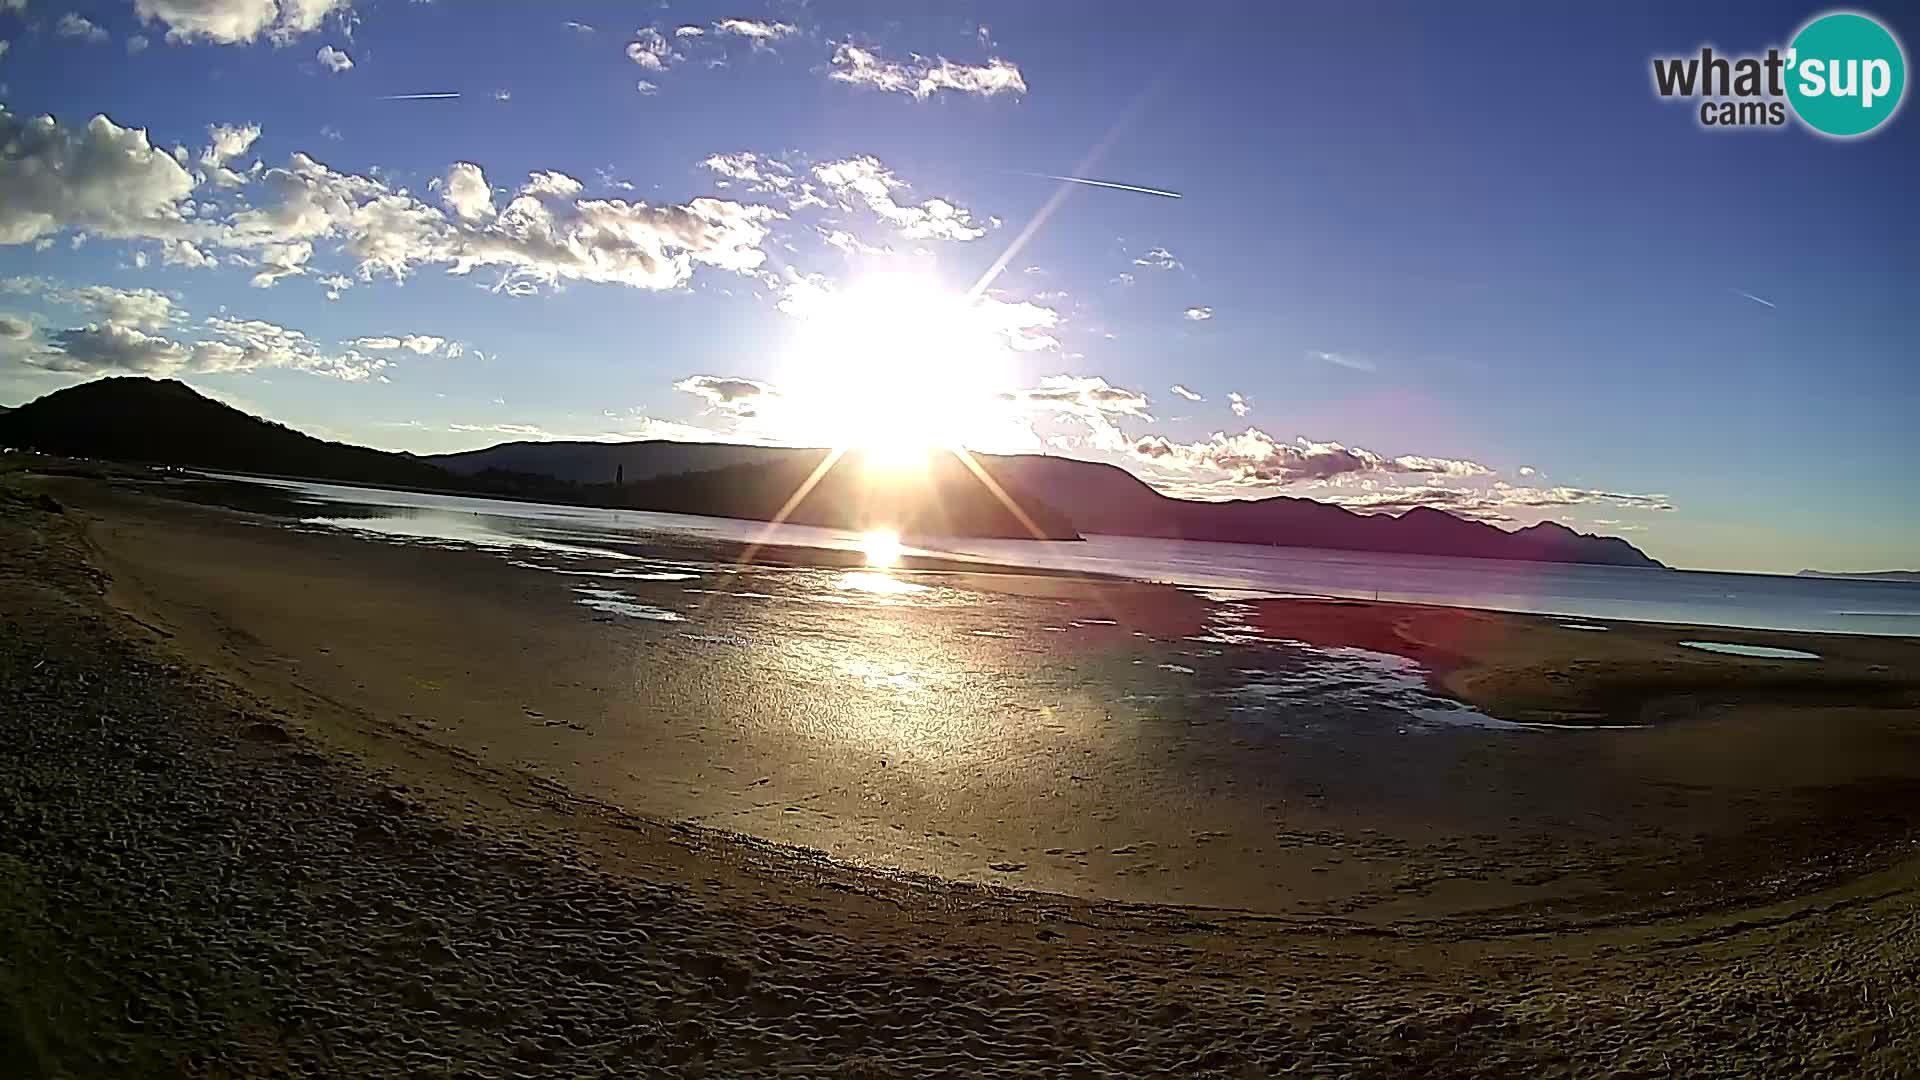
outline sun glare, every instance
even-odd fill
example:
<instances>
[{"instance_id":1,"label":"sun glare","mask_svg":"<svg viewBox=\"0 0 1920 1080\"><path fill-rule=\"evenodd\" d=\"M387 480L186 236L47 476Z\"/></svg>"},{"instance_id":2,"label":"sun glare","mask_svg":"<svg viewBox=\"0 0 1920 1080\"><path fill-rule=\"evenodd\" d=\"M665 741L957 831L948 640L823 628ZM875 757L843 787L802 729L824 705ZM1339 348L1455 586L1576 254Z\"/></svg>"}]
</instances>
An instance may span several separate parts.
<instances>
[{"instance_id":1,"label":"sun glare","mask_svg":"<svg viewBox=\"0 0 1920 1080\"><path fill-rule=\"evenodd\" d=\"M901 546L898 534L890 530L876 530L867 532L861 537L860 548L869 567L884 568L896 565L901 555Z\"/></svg>"},{"instance_id":2,"label":"sun glare","mask_svg":"<svg viewBox=\"0 0 1920 1080\"><path fill-rule=\"evenodd\" d=\"M998 394L1009 386L1012 373L1007 347L978 306L930 281L905 274L873 278L816 299L798 313L803 323L782 379L785 436L797 441L858 451L870 468L893 470L924 468L931 451L989 439L999 415Z\"/></svg>"}]
</instances>

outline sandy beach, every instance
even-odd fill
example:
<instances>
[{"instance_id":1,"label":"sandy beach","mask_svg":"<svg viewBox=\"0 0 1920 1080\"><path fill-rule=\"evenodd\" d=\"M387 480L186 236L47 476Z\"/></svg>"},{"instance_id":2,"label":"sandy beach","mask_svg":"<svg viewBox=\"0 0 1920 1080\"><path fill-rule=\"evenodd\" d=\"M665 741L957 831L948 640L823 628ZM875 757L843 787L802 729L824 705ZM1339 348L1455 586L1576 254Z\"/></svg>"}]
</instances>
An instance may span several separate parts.
<instances>
[{"instance_id":1,"label":"sandy beach","mask_svg":"<svg viewBox=\"0 0 1920 1080\"><path fill-rule=\"evenodd\" d=\"M212 1074L1131 1075L1903 1074L1920 1054L1914 1031L1915 825L1920 822L1920 641L1624 624L1576 630L1564 619L1352 602L1225 601L1139 584L911 564L889 572L793 562L742 567L668 548L625 569L289 528L264 516L161 499L135 484L12 476L4 524L7 878L12 1054L47 1074ZM1819 663L1706 654L1689 639L1804 649Z\"/></svg>"}]
</instances>

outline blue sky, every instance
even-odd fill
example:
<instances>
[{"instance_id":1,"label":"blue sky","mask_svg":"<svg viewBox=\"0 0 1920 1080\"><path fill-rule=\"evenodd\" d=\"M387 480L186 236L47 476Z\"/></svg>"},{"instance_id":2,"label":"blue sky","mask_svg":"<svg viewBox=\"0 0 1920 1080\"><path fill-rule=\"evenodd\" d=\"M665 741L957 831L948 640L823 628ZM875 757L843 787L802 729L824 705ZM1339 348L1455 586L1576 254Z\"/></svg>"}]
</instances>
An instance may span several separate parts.
<instances>
[{"instance_id":1,"label":"blue sky","mask_svg":"<svg viewBox=\"0 0 1920 1080\"><path fill-rule=\"evenodd\" d=\"M1884 568L1920 564L1920 506L1909 471L1920 392L1915 120L1904 112L1872 137L1841 144L1798 128L1712 132L1650 90L1650 57L1782 46L1819 5L1539 13L1525 6L946 4L940 16L899 16L892 5L423 3L400 0L0 0L6 151L0 159L0 398L12 404L100 373L169 374L284 423L369 445L434 453L519 437L691 437L810 442L822 430L945 430L966 394L1005 414L967 416L957 436L982 449L1041 449L1124 464L1169 491L1204 497L1306 495L1382 512L1431 504L1510 525L1546 520L1623 536L1674 565L1763 570ZM1180 199L1057 183L1045 174L1100 178L1181 193ZM1871 9L1907 39L1912 19Z\"/></svg>"}]
</instances>

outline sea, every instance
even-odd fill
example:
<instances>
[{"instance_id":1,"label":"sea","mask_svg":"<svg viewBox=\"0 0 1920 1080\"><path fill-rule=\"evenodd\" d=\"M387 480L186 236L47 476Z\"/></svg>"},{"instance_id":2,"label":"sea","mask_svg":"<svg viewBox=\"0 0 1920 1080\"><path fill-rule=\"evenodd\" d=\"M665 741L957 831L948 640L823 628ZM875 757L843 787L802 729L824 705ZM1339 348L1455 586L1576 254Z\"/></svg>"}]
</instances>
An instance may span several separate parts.
<instances>
[{"instance_id":1,"label":"sea","mask_svg":"<svg viewBox=\"0 0 1920 1080\"><path fill-rule=\"evenodd\" d=\"M901 538L899 554L1026 568L1088 572L1197 590L1225 600L1289 597L1352 598L1550 615L1579 620L1652 622L1789 631L1905 636L1920 635L1920 583L1494 560L1092 535L1081 541L1021 541L919 536ZM508 550L517 548L619 554L670 538L847 551L870 550L870 536L843 530L686 515L577 507L253 477L201 474L211 479L266 485L298 510L289 520L303 527L337 529L396 539Z\"/></svg>"}]
</instances>

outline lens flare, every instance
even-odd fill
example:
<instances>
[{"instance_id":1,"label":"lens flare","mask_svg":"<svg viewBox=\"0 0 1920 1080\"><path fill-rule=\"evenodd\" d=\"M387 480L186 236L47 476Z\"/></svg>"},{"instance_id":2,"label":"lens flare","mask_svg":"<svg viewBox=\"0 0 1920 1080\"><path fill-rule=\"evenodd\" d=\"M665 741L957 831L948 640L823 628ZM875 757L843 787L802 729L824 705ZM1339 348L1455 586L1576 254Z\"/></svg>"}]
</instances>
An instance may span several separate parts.
<instances>
[{"instance_id":1,"label":"lens flare","mask_svg":"<svg viewBox=\"0 0 1920 1080\"><path fill-rule=\"evenodd\" d=\"M860 548L869 567L886 568L896 565L901 555L901 544L898 534L891 530L875 530L864 533L860 541Z\"/></svg>"}]
</instances>

